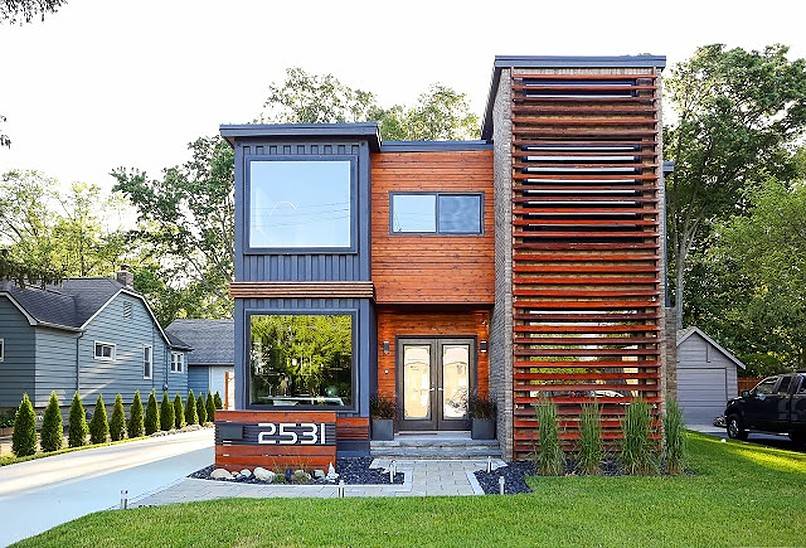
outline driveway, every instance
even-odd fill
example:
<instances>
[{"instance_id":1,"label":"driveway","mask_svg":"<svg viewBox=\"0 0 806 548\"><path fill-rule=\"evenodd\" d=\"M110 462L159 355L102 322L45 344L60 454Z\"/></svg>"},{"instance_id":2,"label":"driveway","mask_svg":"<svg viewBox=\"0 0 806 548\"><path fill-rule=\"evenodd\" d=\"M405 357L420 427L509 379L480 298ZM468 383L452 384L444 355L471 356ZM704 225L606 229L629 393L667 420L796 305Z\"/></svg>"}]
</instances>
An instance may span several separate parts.
<instances>
[{"instance_id":1,"label":"driveway","mask_svg":"<svg viewBox=\"0 0 806 548\"><path fill-rule=\"evenodd\" d=\"M775 448L801 452L806 452L806 448L796 446L787 435L775 435L749 432L748 442ZM727 439L727 433L725 428L721 428L710 425L686 425L689 429L706 434Z\"/></svg>"},{"instance_id":2,"label":"driveway","mask_svg":"<svg viewBox=\"0 0 806 548\"><path fill-rule=\"evenodd\" d=\"M214 457L212 428L199 431L172 435L60 455L8 466L0 467L0 514L3 524L0 528L0 546L4 546L92 512L107 509L119 505L121 490L128 490L129 500L160 489L213 462Z\"/></svg>"}]
</instances>

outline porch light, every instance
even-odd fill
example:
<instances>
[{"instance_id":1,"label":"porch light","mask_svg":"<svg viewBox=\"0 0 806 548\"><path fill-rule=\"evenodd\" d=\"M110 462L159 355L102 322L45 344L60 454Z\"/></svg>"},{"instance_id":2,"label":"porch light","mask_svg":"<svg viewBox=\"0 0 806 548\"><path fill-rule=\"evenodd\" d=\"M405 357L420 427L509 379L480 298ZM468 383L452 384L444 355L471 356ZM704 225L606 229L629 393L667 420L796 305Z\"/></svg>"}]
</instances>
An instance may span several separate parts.
<instances>
[{"instance_id":1,"label":"porch light","mask_svg":"<svg viewBox=\"0 0 806 548\"><path fill-rule=\"evenodd\" d=\"M486 340L481 340L479 344L479 351L482 353L486 353L488 349L488 341Z\"/></svg>"},{"instance_id":2,"label":"porch light","mask_svg":"<svg viewBox=\"0 0 806 548\"><path fill-rule=\"evenodd\" d=\"M386 356L387 355L390 353L390 342L386 340L384 340L382 344L383 352Z\"/></svg>"}]
</instances>

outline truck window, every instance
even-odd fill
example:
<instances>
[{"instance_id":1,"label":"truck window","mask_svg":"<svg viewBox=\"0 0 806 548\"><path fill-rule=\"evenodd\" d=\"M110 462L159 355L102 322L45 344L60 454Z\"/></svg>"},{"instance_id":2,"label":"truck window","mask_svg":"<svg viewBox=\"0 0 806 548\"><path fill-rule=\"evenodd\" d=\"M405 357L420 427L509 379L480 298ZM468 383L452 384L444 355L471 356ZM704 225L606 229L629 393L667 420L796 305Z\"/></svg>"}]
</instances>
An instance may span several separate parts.
<instances>
[{"instance_id":1,"label":"truck window","mask_svg":"<svg viewBox=\"0 0 806 548\"><path fill-rule=\"evenodd\" d=\"M800 394L802 394L806 393L806 376L802 376L801 378L800 376L800 386L797 392Z\"/></svg>"},{"instance_id":2,"label":"truck window","mask_svg":"<svg viewBox=\"0 0 806 548\"><path fill-rule=\"evenodd\" d=\"M788 394L790 386L792 380L792 376L788 375L782 378L777 391L780 394Z\"/></svg>"},{"instance_id":3,"label":"truck window","mask_svg":"<svg viewBox=\"0 0 806 548\"><path fill-rule=\"evenodd\" d=\"M758 384L754 390L755 395L768 395L773 393L773 390L777 381L777 377L771 377L766 379L765 379Z\"/></svg>"}]
</instances>

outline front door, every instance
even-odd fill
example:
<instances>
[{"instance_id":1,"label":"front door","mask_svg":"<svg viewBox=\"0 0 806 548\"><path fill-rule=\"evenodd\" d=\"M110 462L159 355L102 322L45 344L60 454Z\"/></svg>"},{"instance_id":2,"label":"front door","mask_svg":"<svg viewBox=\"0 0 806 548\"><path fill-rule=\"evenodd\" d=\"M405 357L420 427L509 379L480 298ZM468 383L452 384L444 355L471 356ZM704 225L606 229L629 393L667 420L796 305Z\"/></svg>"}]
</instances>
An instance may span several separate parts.
<instances>
[{"instance_id":1,"label":"front door","mask_svg":"<svg viewBox=\"0 0 806 548\"><path fill-rule=\"evenodd\" d=\"M473 339L441 339L399 339L397 347L397 379L398 401L401 407L400 430L469 430L468 398L475 386L475 347Z\"/></svg>"}]
</instances>

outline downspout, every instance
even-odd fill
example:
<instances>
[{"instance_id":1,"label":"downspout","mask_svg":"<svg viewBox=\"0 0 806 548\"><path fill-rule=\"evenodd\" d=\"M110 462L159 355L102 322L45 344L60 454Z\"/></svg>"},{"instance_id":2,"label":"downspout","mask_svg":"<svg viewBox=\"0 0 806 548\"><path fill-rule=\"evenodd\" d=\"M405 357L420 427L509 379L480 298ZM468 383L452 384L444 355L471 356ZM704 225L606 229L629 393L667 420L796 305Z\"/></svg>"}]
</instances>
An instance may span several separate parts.
<instances>
[{"instance_id":1,"label":"downspout","mask_svg":"<svg viewBox=\"0 0 806 548\"><path fill-rule=\"evenodd\" d=\"M80 393L80 342L84 335L85 335L86 331L81 331L76 340L76 351L75 357L76 359L75 364L76 372L75 370L76 384L76 392Z\"/></svg>"}]
</instances>

